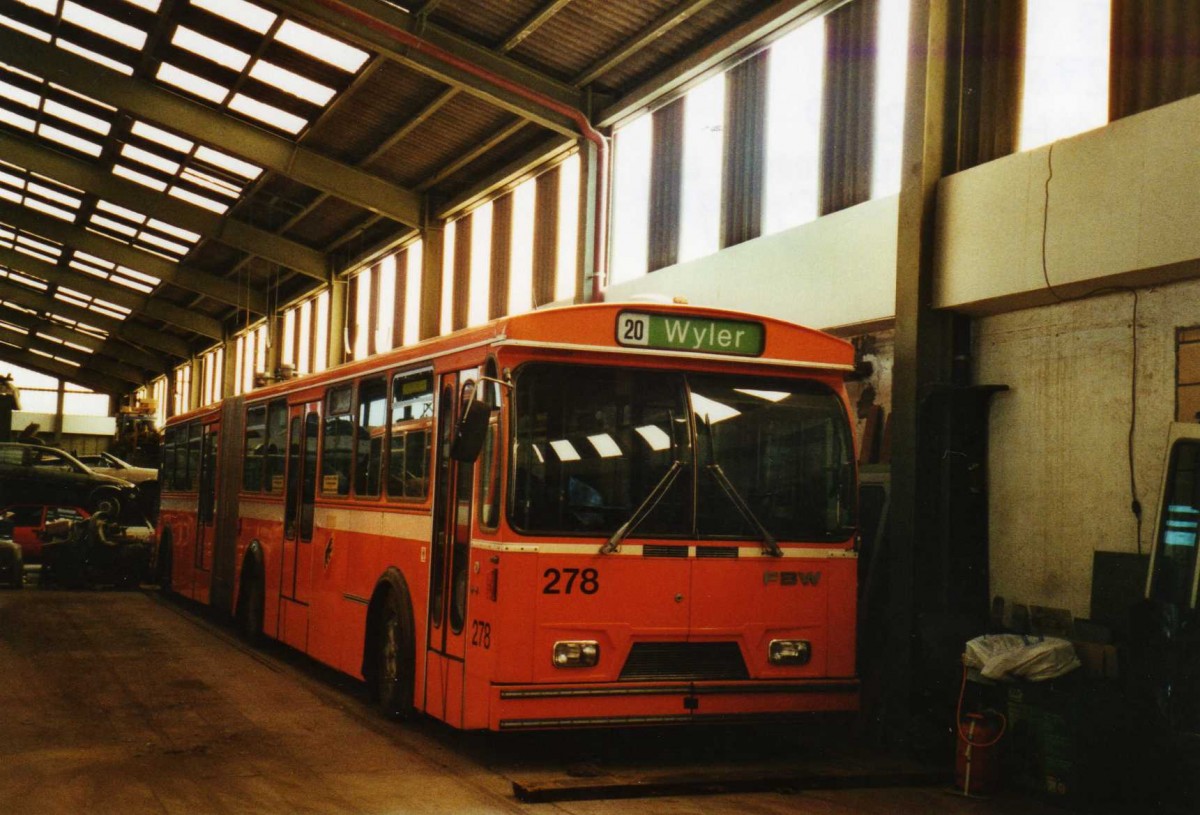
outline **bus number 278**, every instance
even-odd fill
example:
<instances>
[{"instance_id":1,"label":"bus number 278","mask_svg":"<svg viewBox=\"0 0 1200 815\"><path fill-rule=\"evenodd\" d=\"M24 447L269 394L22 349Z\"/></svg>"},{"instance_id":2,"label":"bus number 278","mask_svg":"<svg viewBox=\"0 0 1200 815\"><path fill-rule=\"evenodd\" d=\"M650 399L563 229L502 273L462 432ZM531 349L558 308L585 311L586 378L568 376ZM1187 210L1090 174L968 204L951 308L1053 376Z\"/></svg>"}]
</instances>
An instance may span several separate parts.
<instances>
[{"instance_id":1,"label":"bus number 278","mask_svg":"<svg viewBox=\"0 0 1200 815\"><path fill-rule=\"evenodd\" d=\"M583 594L590 595L597 593L599 589L598 571L593 568L586 568L581 570L576 568L547 568L542 576L547 580L542 590L543 594L571 594L577 590Z\"/></svg>"}]
</instances>

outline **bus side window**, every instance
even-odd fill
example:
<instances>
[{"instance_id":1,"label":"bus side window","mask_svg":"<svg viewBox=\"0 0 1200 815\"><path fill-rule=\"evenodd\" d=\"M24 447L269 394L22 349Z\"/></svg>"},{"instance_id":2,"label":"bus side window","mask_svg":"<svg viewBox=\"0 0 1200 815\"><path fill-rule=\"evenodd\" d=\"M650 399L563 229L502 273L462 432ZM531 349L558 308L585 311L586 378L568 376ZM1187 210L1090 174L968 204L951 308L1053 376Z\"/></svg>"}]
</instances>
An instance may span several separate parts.
<instances>
[{"instance_id":1,"label":"bus side window","mask_svg":"<svg viewBox=\"0 0 1200 815\"><path fill-rule=\"evenodd\" d=\"M188 436L185 450L187 466L185 472L185 483L181 486L188 491L197 491L198 485L201 456L201 428L198 422L194 422L188 426Z\"/></svg>"},{"instance_id":2,"label":"bus side window","mask_svg":"<svg viewBox=\"0 0 1200 815\"><path fill-rule=\"evenodd\" d=\"M355 458L355 495L362 497L376 497L380 495L381 487L383 441L386 419L387 386L385 378L365 380L359 384L359 401Z\"/></svg>"},{"instance_id":3,"label":"bus side window","mask_svg":"<svg viewBox=\"0 0 1200 815\"><path fill-rule=\"evenodd\" d=\"M479 521L481 528L490 531L497 530L499 518L499 493L498 428L497 414L492 414L479 463Z\"/></svg>"},{"instance_id":4,"label":"bus side window","mask_svg":"<svg viewBox=\"0 0 1200 815\"><path fill-rule=\"evenodd\" d=\"M352 385L346 385L328 391L327 409L324 425L320 490L321 494L344 496L349 495L352 463L353 427L353 415L351 411Z\"/></svg>"},{"instance_id":5,"label":"bus side window","mask_svg":"<svg viewBox=\"0 0 1200 815\"><path fill-rule=\"evenodd\" d=\"M246 492L261 492L263 479L263 452L265 433L266 408L262 406L247 409L244 444L243 459L242 489Z\"/></svg>"},{"instance_id":6,"label":"bus side window","mask_svg":"<svg viewBox=\"0 0 1200 815\"><path fill-rule=\"evenodd\" d=\"M288 411L286 400L275 400L268 407L266 434L264 477L263 491L274 493L282 490L284 483L284 469L287 434Z\"/></svg>"},{"instance_id":7,"label":"bus side window","mask_svg":"<svg viewBox=\"0 0 1200 815\"><path fill-rule=\"evenodd\" d=\"M174 488L175 470L176 438L176 428L167 428L163 434L164 441L163 448L162 467L160 475L160 481L164 489L170 489Z\"/></svg>"},{"instance_id":8,"label":"bus side window","mask_svg":"<svg viewBox=\"0 0 1200 815\"><path fill-rule=\"evenodd\" d=\"M388 426L387 487L389 498L424 499L429 495L429 474L430 442L433 408L432 375L427 371L415 374L398 374L393 381L390 420Z\"/></svg>"}]
</instances>

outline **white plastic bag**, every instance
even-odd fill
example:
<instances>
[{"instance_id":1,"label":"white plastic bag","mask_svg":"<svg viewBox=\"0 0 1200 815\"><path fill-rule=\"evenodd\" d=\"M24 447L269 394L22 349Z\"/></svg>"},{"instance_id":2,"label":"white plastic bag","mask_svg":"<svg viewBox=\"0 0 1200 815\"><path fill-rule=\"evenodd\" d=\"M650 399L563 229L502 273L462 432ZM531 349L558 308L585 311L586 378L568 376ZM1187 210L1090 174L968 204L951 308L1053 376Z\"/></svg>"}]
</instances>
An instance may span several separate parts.
<instances>
[{"instance_id":1,"label":"white plastic bag","mask_svg":"<svg viewBox=\"0 0 1200 815\"><path fill-rule=\"evenodd\" d=\"M1034 681L1043 681L1061 676L1081 666L1073 645L1067 640L1059 638L1009 634L980 636L969 641L963 655L964 665L978 669L986 679L1009 679L1018 678Z\"/></svg>"}]
</instances>

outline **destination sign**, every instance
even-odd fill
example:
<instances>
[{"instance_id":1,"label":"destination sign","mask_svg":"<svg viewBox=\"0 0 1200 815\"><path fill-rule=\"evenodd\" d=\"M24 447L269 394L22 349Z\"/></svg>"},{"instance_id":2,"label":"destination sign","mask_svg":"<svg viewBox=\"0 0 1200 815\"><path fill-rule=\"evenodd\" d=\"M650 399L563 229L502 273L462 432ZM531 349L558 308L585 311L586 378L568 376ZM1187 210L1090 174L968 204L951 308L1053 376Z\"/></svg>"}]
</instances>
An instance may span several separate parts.
<instances>
[{"instance_id":1,"label":"destination sign","mask_svg":"<svg viewBox=\"0 0 1200 815\"><path fill-rule=\"evenodd\" d=\"M617 316L617 343L623 346L648 348L686 352L757 356L763 352L765 343L765 328L760 322L725 320L690 316L680 316L623 311Z\"/></svg>"}]
</instances>

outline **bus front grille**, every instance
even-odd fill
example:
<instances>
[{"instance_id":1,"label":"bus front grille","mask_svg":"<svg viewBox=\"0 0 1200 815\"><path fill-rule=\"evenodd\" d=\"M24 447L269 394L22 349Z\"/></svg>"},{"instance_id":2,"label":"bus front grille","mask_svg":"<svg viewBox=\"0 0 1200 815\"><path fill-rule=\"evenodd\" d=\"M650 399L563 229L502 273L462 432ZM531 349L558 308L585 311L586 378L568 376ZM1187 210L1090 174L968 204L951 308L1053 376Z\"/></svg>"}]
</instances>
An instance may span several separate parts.
<instances>
[{"instance_id":1,"label":"bus front grille","mask_svg":"<svg viewBox=\"0 0 1200 815\"><path fill-rule=\"evenodd\" d=\"M698 558L731 558L735 559L739 557L739 551L737 546L696 546L696 553Z\"/></svg>"},{"instance_id":2,"label":"bus front grille","mask_svg":"<svg viewBox=\"0 0 1200 815\"><path fill-rule=\"evenodd\" d=\"M663 557L686 558L688 555L688 547L676 545L659 545L647 544L643 546L643 557Z\"/></svg>"},{"instance_id":3,"label":"bus front grille","mask_svg":"<svg viewBox=\"0 0 1200 815\"><path fill-rule=\"evenodd\" d=\"M748 679L749 675L737 642L713 642L697 643L677 642L655 643L634 643L619 677L620 681L651 681L664 680L681 681L738 680Z\"/></svg>"}]
</instances>

